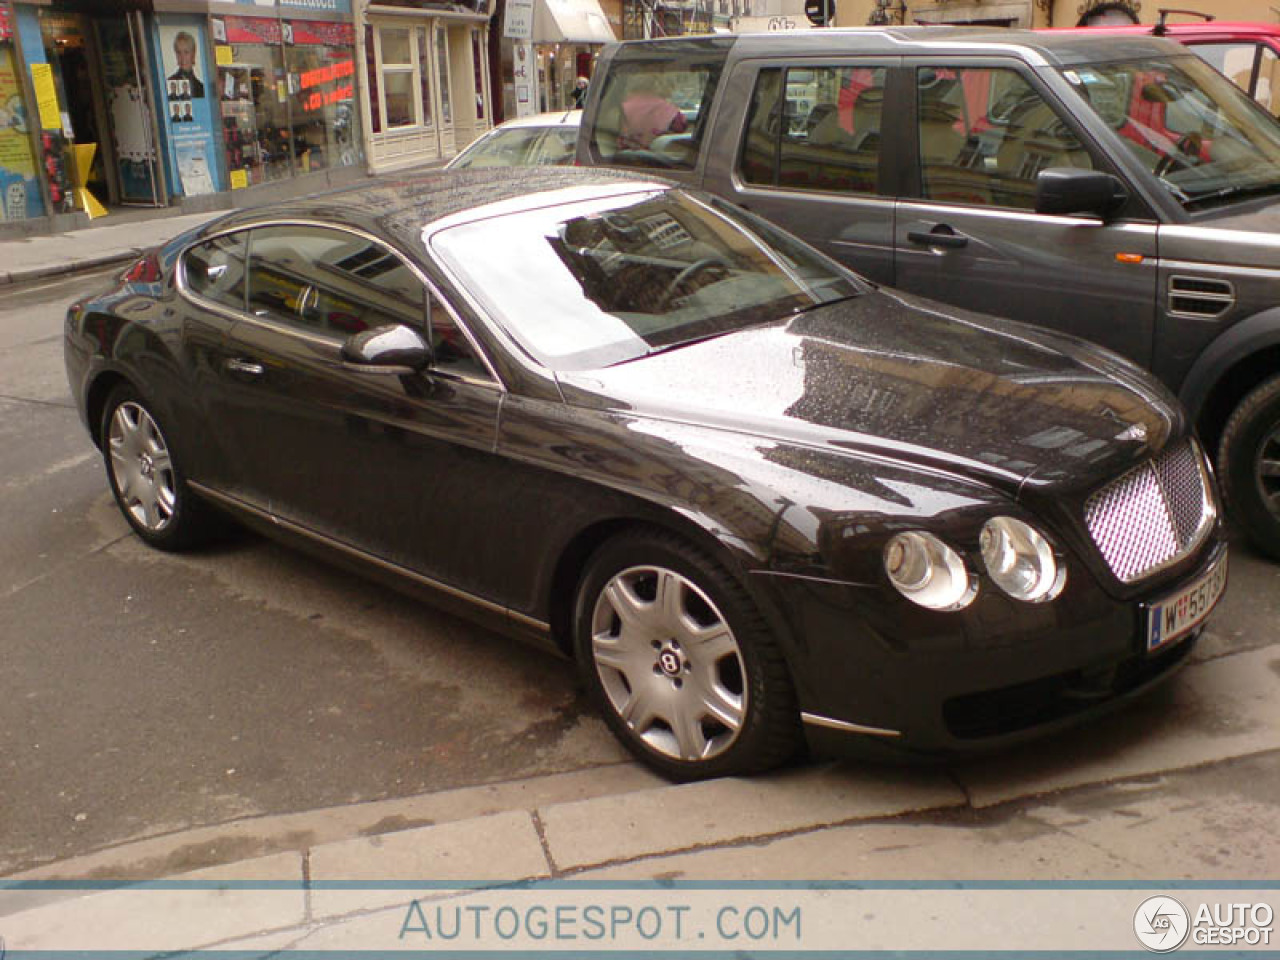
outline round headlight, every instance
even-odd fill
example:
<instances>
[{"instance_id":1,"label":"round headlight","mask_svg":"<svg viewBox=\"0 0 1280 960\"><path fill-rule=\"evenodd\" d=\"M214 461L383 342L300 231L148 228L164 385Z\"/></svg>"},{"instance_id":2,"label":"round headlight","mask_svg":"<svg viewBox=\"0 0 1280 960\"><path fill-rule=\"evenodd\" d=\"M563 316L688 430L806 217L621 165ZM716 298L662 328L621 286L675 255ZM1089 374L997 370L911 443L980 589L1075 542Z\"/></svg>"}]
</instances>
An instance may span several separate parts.
<instances>
[{"instance_id":1,"label":"round headlight","mask_svg":"<svg viewBox=\"0 0 1280 960\"><path fill-rule=\"evenodd\" d=\"M1033 603L1049 601L1060 593L1066 578L1065 568L1059 565L1048 542L1036 529L1017 519L1002 516L991 519L984 526L980 535L981 554L989 575L999 588L1015 599Z\"/></svg>"},{"instance_id":2,"label":"round headlight","mask_svg":"<svg viewBox=\"0 0 1280 960\"><path fill-rule=\"evenodd\" d=\"M977 591L961 557L943 542L929 533L913 531L895 535L886 543L883 559L886 572L896 589L913 602L934 610L954 610L967 606Z\"/></svg>"}]
</instances>

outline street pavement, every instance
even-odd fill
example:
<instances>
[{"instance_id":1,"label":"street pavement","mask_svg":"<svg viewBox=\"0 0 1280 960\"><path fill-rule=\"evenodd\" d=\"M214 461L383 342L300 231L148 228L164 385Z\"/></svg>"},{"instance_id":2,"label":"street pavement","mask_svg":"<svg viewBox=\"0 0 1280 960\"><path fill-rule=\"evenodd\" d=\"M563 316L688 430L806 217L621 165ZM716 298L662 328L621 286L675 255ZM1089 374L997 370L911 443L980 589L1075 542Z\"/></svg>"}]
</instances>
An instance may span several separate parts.
<instances>
[{"instance_id":1,"label":"street pavement","mask_svg":"<svg viewBox=\"0 0 1280 960\"><path fill-rule=\"evenodd\" d=\"M383 930L403 914L404 892L391 889L332 889L327 881L510 883L522 879L627 880L1076 880L1276 879L1280 866L1280 650L1273 627L1280 610L1280 568L1253 556L1236 540L1230 591L1187 667L1170 683L1124 710L1020 749L965 763L927 767L810 762L765 777L673 786L616 755L580 769L552 770L366 803L333 803L314 810L224 818L195 828L155 832L12 874L5 881L180 878L209 882L282 881L297 885L298 895L265 911L232 910L208 928L185 929L185 946L336 948L362 942L371 924ZM47 904L0 884L0 937L11 949L68 948L67 931L124 931L136 918L111 906L119 892L42 892ZM85 230L75 239L37 248L32 240L0 244L0 273L51 276L83 251L122 257L189 227L195 217ZM14 364L1 394L49 389Z\"/></svg>"}]
</instances>

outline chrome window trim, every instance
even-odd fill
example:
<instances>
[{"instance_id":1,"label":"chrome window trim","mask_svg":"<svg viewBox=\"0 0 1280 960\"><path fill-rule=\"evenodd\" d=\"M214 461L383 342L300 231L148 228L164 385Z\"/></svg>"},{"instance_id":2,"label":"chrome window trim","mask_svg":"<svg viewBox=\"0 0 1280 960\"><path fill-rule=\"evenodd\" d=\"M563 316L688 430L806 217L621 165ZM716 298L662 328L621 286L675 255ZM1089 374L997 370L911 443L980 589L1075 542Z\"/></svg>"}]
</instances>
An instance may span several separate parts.
<instances>
[{"instance_id":1,"label":"chrome window trim","mask_svg":"<svg viewBox=\"0 0 1280 960\"><path fill-rule=\"evenodd\" d=\"M550 635L550 624L429 577L291 521L287 520L235 497L190 479L187 485L200 494L234 509L248 513L293 533L315 541L337 551L445 594L507 617Z\"/></svg>"},{"instance_id":2,"label":"chrome window trim","mask_svg":"<svg viewBox=\"0 0 1280 960\"><path fill-rule=\"evenodd\" d=\"M239 321L247 321L318 343L329 345L342 340L311 333L288 324L252 314L247 310L237 311L195 293L187 285L185 257L195 247L230 234L274 227L303 227L332 230L349 234L375 244L404 264L445 310L466 338L476 356L492 378L492 382L435 367L428 368L433 373L481 386L490 386L507 393L507 388L485 352L450 302L419 267L375 235L359 228L306 218L296 217L257 221L207 233L181 249L176 260L175 286L181 296L200 308L212 308L221 315ZM248 243L246 255L246 267L252 256L252 244Z\"/></svg>"}]
</instances>

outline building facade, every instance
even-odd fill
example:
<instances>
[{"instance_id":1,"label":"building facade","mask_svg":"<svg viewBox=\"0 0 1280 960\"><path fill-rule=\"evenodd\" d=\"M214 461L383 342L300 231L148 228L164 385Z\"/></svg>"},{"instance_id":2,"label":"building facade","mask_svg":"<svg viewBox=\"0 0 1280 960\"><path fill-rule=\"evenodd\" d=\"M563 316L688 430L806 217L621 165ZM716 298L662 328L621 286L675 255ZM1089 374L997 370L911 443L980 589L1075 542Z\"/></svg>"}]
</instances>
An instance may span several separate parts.
<instances>
[{"instance_id":1,"label":"building facade","mask_svg":"<svg viewBox=\"0 0 1280 960\"><path fill-rule=\"evenodd\" d=\"M1084 26L1093 23L1156 23L1160 8L1172 5L1151 0L836 0L836 26L858 26L872 24L966 24L1028 28ZM1197 10L1223 20L1236 20L1276 22L1278 15L1269 0L1202 0L1176 4L1179 8ZM1181 15L1174 15L1172 19L1186 19Z\"/></svg>"}]
</instances>

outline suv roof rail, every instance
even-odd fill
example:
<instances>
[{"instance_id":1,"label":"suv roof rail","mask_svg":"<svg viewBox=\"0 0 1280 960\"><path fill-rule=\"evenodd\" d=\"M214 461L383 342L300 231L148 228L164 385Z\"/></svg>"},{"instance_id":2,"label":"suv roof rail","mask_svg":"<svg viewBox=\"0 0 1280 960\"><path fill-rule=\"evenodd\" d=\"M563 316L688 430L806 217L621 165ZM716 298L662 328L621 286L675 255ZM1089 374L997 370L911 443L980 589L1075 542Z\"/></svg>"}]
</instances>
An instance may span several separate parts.
<instances>
[{"instance_id":1,"label":"suv roof rail","mask_svg":"<svg viewBox=\"0 0 1280 960\"><path fill-rule=\"evenodd\" d=\"M1166 18L1171 13L1203 18L1207 22L1211 22L1216 19L1215 15L1208 14L1193 10L1173 8L1159 8L1159 19L1152 32L1156 36L1163 36L1167 34Z\"/></svg>"}]
</instances>

